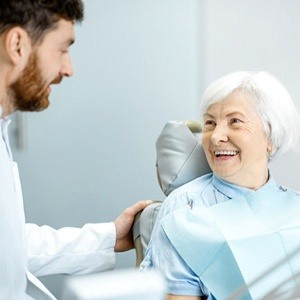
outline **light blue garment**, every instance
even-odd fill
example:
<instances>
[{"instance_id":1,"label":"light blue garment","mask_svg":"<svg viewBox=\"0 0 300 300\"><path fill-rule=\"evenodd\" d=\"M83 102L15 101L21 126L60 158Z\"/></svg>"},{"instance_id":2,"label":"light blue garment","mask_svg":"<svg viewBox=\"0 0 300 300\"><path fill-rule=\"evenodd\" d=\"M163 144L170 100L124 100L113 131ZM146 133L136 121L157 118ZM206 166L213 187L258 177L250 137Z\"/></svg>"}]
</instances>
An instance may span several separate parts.
<instances>
[{"instance_id":1,"label":"light blue garment","mask_svg":"<svg viewBox=\"0 0 300 300\"><path fill-rule=\"evenodd\" d=\"M238 261L244 263L248 275L247 282L251 281L256 275L246 266L251 256L255 255L255 267L260 265L260 259L265 258L264 254L251 251L253 244L249 243L244 243L242 248L237 242L230 245L224 244L224 233L227 239L237 238L241 235L255 234L277 226L281 212L286 209L285 201L276 201L279 195L288 195L288 199L297 196L297 192L289 191L278 185L271 177L266 185L256 191L236 186L228 183L211 174L199 178L178 189L166 199L153 232L151 241L141 268L158 267L163 271L169 284L169 293L183 295L208 295L210 300L214 298L206 288L213 288L215 293L220 299L224 299L233 291L244 284L244 279L240 272L240 266L236 264L231 248L237 248L236 255L240 255ZM274 255L274 260L280 259L278 239L274 238L265 239L263 235L259 243L262 249L269 249L273 250L266 255ZM251 216L251 209L266 214L259 217L261 224ZM264 290L264 286L256 285L255 295L260 295ZM277 213L279 217L269 218L268 227L264 223L265 217ZM221 260L212 261L211 257L218 254ZM223 211L223 206L228 206L229 215ZM251 299L250 294L245 294L244 299ZM264 195L264 199L257 199L257 195ZM236 226L248 222L249 226ZM222 265L223 271L221 271L220 262L227 262ZM214 210L214 214L208 213L210 209ZM265 195L270 195L265 202ZM242 255L238 249L243 248ZM222 287L222 279L226 288ZM296 245L291 245L291 250ZM208 268L208 272L202 272ZM200 272L201 276L195 275Z\"/></svg>"}]
</instances>

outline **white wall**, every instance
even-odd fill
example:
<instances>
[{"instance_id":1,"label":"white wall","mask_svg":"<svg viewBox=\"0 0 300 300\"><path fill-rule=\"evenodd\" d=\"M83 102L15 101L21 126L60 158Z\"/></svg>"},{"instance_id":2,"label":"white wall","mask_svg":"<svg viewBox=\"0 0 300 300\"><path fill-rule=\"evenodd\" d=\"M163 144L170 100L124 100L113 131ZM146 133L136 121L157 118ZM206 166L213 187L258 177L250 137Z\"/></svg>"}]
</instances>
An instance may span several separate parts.
<instances>
[{"instance_id":1,"label":"white wall","mask_svg":"<svg viewBox=\"0 0 300 300\"><path fill-rule=\"evenodd\" d=\"M300 0L227 0L223 1L217 0L204 0L204 12L203 58L205 87L212 81L227 73L242 70L258 71L263 70L270 72L279 77L288 89L298 108L300 111L300 29ZM291 152L274 159L270 166L278 181L293 188L300 190L300 155Z\"/></svg>"},{"instance_id":2,"label":"white wall","mask_svg":"<svg viewBox=\"0 0 300 300\"><path fill-rule=\"evenodd\" d=\"M200 40L201 34L200 2L196 0L85 0L86 16L82 25L76 27L76 42L71 51L75 72L74 78L65 79L61 85L54 88L51 98L51 107L44 112L26 114L26 127L27 135L25 151L14 148L14 156L19 165L23 189L27 221L50 225L56 228L63 226L81 226L87 222L113 221L124 208L141 199L164 198L156 180L155 159L155 141L164 124L169 120L192 119L196 116L197 100L200 96L201 82ZM117 267L134 267L135 253L131 251L117 256L118 262ZM55 294L59 295L60 277L50 277L43 279Z\"/></svg>"}]
</instances>

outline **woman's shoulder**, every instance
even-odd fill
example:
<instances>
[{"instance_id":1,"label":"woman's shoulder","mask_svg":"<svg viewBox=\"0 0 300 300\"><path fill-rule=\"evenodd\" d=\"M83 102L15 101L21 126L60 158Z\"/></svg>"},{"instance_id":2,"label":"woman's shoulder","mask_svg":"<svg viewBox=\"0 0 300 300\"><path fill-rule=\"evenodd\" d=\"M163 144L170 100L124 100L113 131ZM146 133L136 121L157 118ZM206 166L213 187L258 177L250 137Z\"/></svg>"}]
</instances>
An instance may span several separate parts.
<instances>
[{"instance_id":1,"label":"woman's shoulder","mask_svg":"<svg viewBox=\"0 0 300 300\"><path fill-rule=\"evenodd\" d=\"M294 189L287 187L283 185L279 185L279 188L280 192L284 192L289 194L291 196L296 196L294 197L300 196L300 191L298 191Z\"/></svg>"},{"instance_id":2,"label":"woman's shoulder","mask_svg":"<svg viewBox=\"0 0 300 300\"><path fill-rule=\"evenodd\" d=\"M197 198L201 198L201 194L205 191L206 187L209 186L212 180L212 173L210 173L197 178L183 185L171 192L169 196L165 199L162 205L161 210L163 210L163 215L166 215L171 212L186 205L189 205L192 201L194 202Z\"/></svg>"},{"instance_id":3,"label":"woman's shoulder","mask_svg":"<svg viewBox=\"0 0 300 300\"><path fill-rule=\"evenodd\" d=\"M171 192L169 196L175 197L179 195L192 193L197 192L202 190L212 181L213 173L208 173L193 180L189 182L184 184L173 191Z\"/></svg>"}]
</instances>

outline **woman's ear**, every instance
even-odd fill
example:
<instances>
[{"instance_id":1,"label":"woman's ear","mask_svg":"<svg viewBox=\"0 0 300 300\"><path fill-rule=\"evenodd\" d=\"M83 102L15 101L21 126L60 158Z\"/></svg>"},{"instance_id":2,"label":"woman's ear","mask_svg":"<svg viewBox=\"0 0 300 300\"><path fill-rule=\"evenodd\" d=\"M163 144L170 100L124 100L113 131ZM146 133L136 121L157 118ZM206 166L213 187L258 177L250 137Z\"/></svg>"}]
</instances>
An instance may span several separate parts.
<instances>
[{"instance_id":1,"label":"woman's ear","mask_svg":"<svg viewBox=\"0 0 300 300\"><path fill-rule=\"evenodd\" d=\"M271 157L272 159L272 157L276 152L277 150L273 145L271 141L268 142L267 151L270 159Z\"/></svg>"},{"instance_id":2,"label":"woman's ear","mask_svg":"<svg viewBox=\"0 0 300 300\"><path fill-rule=\"evenodd\" d=\"M31 42L31 40L27 32L27 31L20 27L16 26L8 30L6 34L5 41L5 47L8 59L10 60L10 63L16 66L19 65L26 65L27 61L32 49Z\"/></svg>"}]
</instances>

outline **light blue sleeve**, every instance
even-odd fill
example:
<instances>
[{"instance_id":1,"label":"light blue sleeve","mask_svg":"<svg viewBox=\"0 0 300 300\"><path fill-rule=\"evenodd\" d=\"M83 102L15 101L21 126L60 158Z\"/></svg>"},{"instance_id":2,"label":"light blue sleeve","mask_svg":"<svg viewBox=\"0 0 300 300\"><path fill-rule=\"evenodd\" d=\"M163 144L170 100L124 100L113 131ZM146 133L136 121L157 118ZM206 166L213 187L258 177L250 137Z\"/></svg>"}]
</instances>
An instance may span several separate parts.
<instances>
[{"instance_id":1,"label":"light blue sleeve","mask_svg":"<svg viewBox=\"0 0 300 300\"><path fill-rule=\"evenodd\" d=\"M164 231L160 223L161 219L170 212L177 208L188 205L188 198L186 194L176 196L172 196L172 193L164 202L157 219L148 248L146 252L146 256L141 265L141 270L145 270L149 268L156 268L160 270L165 277L169 294L181 295L200 296L205 295L205 288L198 277L189 267L181 257L171 243Z\"/></svg>"}]
</instances>

